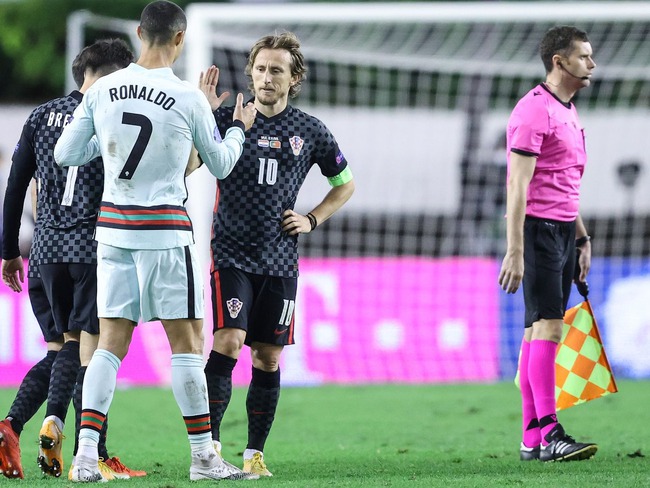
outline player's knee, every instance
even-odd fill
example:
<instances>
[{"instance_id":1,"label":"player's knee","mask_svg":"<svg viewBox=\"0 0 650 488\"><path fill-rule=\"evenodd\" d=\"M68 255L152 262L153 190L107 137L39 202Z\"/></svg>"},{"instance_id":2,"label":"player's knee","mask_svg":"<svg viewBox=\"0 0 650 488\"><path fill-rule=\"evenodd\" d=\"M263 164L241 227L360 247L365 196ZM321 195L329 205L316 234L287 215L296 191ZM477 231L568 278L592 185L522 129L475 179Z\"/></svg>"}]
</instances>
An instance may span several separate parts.
<instances>
[{"instance_id":1,"label":"player's knee","mask_svg":"<svg viewBox=\"0 0 650 488\"><path fill-rule=\"evenodd\" d=\"M563 328L563 319L541 319L538 321L533 323L533 330L532 339L542 340L546 340L558 343L561 341Z\"/></svg>"},{"instance_id":2,"label":"player's knee","mask_svg":"<svg viewBox=\"0 0 650 488\"><path fill-rule=\"evenodd\" d=\"M74 341L79 342L80 342L80 337L81 331L77 330L73 330L63 333L64 337L64 342Z\"/></svg>"},{"instance_id":3,"label":"player's knee","mask_svg":"<svg viewBox=\"0 0 650 488\"><path fill-rule=\"evenodd\" d=\"M113 336L109 337L104 337L100 336L99 342L96 349L103 349L108 351L112 353L122 360L128 352L131 341L131 337L117 337Z\"/></svg>"},{"instance_id":4,"label":"player's knee","mask_svg":"<svg viewBox=\"0 0 650 488\"><path fill-rule=\"evenodd\" d=\"M254 368L267 372L272 372L276 371L279 367L279 358L266 358L265 360L253 359L252 363Z\"/></svg>"},{"instance_id":5,"label":"player's knee","mask_svg":"<svg viewBox=\"0 0 650 488\"><path fill-rule=\"evenodd\" d=\"M253 366L258 369L269 372L275 371L279 368L280 356L282 350L282 346L268 345L267 344L253 343L251 346L251 354Z\"/></svg>"},{"instance_id":6,"label":"player's knee","mask_svg":"<svg viewBox=\"0 0 650 488\"><path fill-rule=\"evenodd\" d=\"M239 329L221 329L214 334L214 344L213 349L218 352L227 356L238 358L239 353L243 347L246 335L245 332Z\"/></svg>"}]
</instances>

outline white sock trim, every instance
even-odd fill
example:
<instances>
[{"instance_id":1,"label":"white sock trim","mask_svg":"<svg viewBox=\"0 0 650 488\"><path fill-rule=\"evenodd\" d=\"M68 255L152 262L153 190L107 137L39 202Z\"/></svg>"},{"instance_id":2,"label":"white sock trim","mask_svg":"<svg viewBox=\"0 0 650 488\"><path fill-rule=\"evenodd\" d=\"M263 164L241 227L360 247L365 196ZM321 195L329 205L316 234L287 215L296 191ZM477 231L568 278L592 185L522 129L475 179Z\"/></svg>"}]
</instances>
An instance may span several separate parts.
<instances>
[{"instance_id":1,"label":"white sock trim","mask_svg":"<svg viewBox=\"0 0 650 488\"><path fill-rule=\"evenodd\" d=\"M254 456L255 453L260 453L263 459L263 452L258 450L252 449L250 449L246 448L243 454L243 459L246 460L251 460Z\"/></svg>"},{"instance_id":2,"label":"white sock trim","mask_svg":"<svg viewBox=\"0 0 650 488\"><path fill-rule=\"evenodd\" d=\"M203 367L204 363L203 356L201 355L186 353L180 353L178 354L172 354L171 358L171 362L172 366L183 367L197 367L195 366Z\"/></svg>"},{"instance_id":3,"label":"white sock trim","mask_svg":"<svg viewBox=\"0 0 650 488\"><path fill-rule=\"evenodd\" d=\"M97 349L93 355L105 358L115 370L116 372L120 369L121 361L117 356L111 352L107 350L101 349Z\"/></svg>"},{"instance_id":4,"label":"white sock trim","mask_svg":"<svg viewBox=\"0 0 650 488\"><path fill-rule=\"evenodd\" d=\"M51 416L47 416L44 420L43 423L50 421L54 421L54 422L62 433L64 429L64 424L63 422L58 416L54 415L49 415Z\"/></svg>"}]
</instances>

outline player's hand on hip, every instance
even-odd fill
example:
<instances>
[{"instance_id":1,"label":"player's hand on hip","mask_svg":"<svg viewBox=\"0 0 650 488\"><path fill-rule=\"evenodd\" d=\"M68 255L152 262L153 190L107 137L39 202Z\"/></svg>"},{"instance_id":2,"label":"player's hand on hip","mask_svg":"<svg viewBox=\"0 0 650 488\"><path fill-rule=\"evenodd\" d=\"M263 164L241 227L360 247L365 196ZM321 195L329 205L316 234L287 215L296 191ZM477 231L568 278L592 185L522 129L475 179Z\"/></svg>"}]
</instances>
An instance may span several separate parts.
<instances>
[{"instance_id":1,"label":"player's hand on hip","mask_svg":"<svg viewBox=\"0 0 650 488\"><path fill-rule=\"evenodd\" d=\"M2 278L4 283L11 289L16 292L21 292L22 288L21 283L24 283L24 266L22 256L8 260L2 260Z\"/></svg>"},{"instance_id":2,"label":"player's hand on hip","mask_svg":"<svg viewBox=\"0 0 650 488\"><path fill-rule=\"evenodd\" d=\"M524 264L523 255L515 255L507 253L503 260L498 281L502 289L508 293L515 293L518 289L523 279L524 269Z\"/></svg>"},{"instance_id":3,"label":"player's hand on hip","mask_svg":"<svg viewBox=\"0 0 650 488\"><path fill-rule=\"evenodd\" d=\"M219 69L213 65L209 67L206 73L202 72L200 73L199 82L199 89L203 92L207 99L213 112L220 107L223 102L229 97L230 92L225 92L218 97L216 93L216 87L218 83L219 75Z\"/></svg>"},{"instance_id":4,"label":"player's hand on hip","mask_svg":"<svg viewBox=\"0 0 650 488\"><path fill-rule=\"evenodd\" d=\"M282 231L287 233L289 235L296 235L302 233L309 233L311 230L311 224L308 217L300 214L292 210L288 209L282 213Z\"/></svg>"},{"instance_id":5,"label":"player's hand on hip","mask_svg":"<svg viewBox=\"0 0 650 488\"><path fill-rule=\"evenodd\" d=\"M252 126L255 121L257 110L252 102L247 103L245 107L243 104L243 94L239 93L237 96L237 101L235 105L233 116L233 120L240 120L244 123L245 127L245 131L248 131Z\"/></svg>"}]
</instances>

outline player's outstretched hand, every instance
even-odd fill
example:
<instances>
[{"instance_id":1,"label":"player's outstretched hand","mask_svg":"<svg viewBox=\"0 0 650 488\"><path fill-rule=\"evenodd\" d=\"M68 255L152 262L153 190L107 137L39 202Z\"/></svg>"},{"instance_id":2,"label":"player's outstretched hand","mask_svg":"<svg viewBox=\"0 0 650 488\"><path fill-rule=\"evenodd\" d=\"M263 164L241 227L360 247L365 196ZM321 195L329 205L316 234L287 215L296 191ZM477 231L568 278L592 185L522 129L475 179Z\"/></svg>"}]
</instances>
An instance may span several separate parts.
<instances>
[{"instance_id":1,"label":"player's outstretched hand","mask_svg":"<svg viewBox=\"0 0 650 488\"><path fill-rule=\"evenodd\" d=\"M519 287L523 279L524 269L524 264L523 255L512 255L507 252L503 260L498 282L502 289L508 293L515 293Z\"/></svg>"},{"instance_id":2,"label":"player's outstretched hand","mask_svg":"<svg viewBox=\"0 0 650 488\"><path fill-rule=\"evenodd\" d=\"M256 117L257 111L253 103L249 102L245 107L243 104L243 94L239 93L237 96L237 101L234 108L233 120L240 120L244 123L246 132L252 127Z\"/></svg>"},{"instance_id":3,"label":"player's outstretched hand","mask_svg":"<svg viewBox=\"0 0 650 488\"><path fill-rule=\"evenodd\" d=\"M21 283L24 283L24 268L23 259L20 257L2 261L2 278L4 283L11 289L16 292L21 292L22 288Z\"/></svg>"},{"instance_id":4,"label":"player's outstretched hand","mask_svg":"<svg viewBox=\"0 0 650 488\"><path fill-rule=\"evenodd\" d=\"M200 73L199 82L199 89L203 92L207 99L213 112L220 107L223 102L230 96L230 92L225 92L218 97L216 93L216 87L218 83L219 75L219 69L213 65L208 68L206 73L202 72Z\"/></svg>"},{"instance_id":5,"label":"player's outstretched hand","mask_svg":"<svg viewBox=\"0 0 650 488\"><path fill-rule=\"evenodd\" d=\"M309 233L311 230L311 224L309 218L290 209L283 212L281 225L282 227L282 231L290 235L296 235L302 233Z\"/></svg>"}]
</instances>

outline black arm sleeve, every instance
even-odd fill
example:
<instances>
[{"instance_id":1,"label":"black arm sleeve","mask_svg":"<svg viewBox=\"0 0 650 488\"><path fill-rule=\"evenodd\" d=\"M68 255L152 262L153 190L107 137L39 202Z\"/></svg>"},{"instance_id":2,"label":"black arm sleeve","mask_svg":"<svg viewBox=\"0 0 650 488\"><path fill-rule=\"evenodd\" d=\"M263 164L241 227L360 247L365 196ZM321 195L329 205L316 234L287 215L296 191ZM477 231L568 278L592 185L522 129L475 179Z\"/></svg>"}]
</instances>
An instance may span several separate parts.
<instances>
[{"instance_id":1,"label":"black arm sleeve","mask_svg":"<svg viewBox=\"0 0 650 488\"><path fill-rule=\"evenodd\" d=\"M20 140L12 159L12 165L8 179L3 208L3 222L2 253L3 259L13 259L20 256L19 243L19 234L25 196L31 180L34 176L36 171L36 162L33 144L32 129L27 123L23 129Z\"/></svg>"},{"instance_id":2,"label":"black arm sleeve","mask_svg":"<svg viewBox=\"0 0 650 488\"><path fill-rule=\"evenodd\" d=\"M536 153L523 150L515 148L513 148L510 151L520 155L530 157L538 157L540 153Z\"/></svg>"}]
</instances>

